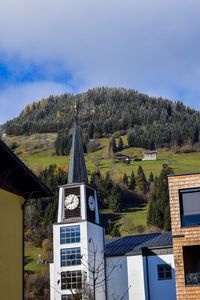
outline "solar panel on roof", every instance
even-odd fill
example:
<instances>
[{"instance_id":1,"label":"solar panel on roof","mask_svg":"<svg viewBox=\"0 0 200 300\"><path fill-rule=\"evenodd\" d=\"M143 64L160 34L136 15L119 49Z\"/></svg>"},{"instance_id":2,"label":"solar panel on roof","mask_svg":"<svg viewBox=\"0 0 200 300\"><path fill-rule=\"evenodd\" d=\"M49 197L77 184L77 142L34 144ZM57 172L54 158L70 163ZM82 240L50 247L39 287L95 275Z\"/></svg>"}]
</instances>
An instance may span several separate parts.
<instances>
[{"instance_id":1,"label":"solar panel on roof","mask_svg":"<svg viewBox=\"0 0 200 300\"><path fill-rule=\"evenodd\" d=\"M106 241L106 254L109 256L124 255L127 253L132 253L141 251L145 247L150 248L155 247L163 247L168 246L166 247L172 246L172 237L171 232L167 232L169 233L154 233L139 235L122 237L118 238L114 238Z\"/></svg>"}]
</instances>

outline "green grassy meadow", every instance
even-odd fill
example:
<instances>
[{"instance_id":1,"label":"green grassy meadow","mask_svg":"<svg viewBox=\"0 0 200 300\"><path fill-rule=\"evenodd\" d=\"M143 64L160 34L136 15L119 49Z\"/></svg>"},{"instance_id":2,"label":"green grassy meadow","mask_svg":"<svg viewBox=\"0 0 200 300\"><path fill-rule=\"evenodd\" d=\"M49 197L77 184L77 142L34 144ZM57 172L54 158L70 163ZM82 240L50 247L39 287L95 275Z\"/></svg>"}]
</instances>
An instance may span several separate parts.
<instances>
[{"instance_id":1,"label":"green grassy meadow","mask_svg":"<svg viewBox=\"0 0 200 300\"><path fill-rule=\"evenodd\" d=\"M162 150L158 150L157 161L131 161L130 165L127 166L121 162L117 162L112 158L108 158L108 152L109 138L102 138L98 140L103 147L101 150L91 153L87 153L85 157L89 175L94 171L97 166L104 175L108 170L111 174L117 173L123 175L124 171L130 176L132 169L136 173L140 164L143 168L147 177L151 171L156 175L159 175L163 164L166 163L172 168L176 174L183 173L200 172L200 152L185 153L177 154L170 151ZM6 136L4 140L10 147L14 144L18 145L14 151L36 174L40 169L48 166L51 164L56 164L67 169L69 164L69 157L56 156L54 150L54 144L56 137L56 133L50 133L46 134L35 134L28 136ZM121 153L132 157L135 156L142 158L143 149L130 147L122 151ZM126 137L123 137L124 143L128 143Z\"/></svg>"},{"instance_id":2,"label":"green grassy meadow","mask_svg":"<svg viewBox=\"0 0 200 300\"><path fill-rule=\"evenodd\" d=\"M29 272L40 273L41 273L48 270L48 264L38 264L37 262L39 258L39 255L43 256L42 255L42 249L38 247L35 247L31 244L27 242L25 246L25 260L26 264L25 267L25 271Z\"/></svg>"}]
</instances>

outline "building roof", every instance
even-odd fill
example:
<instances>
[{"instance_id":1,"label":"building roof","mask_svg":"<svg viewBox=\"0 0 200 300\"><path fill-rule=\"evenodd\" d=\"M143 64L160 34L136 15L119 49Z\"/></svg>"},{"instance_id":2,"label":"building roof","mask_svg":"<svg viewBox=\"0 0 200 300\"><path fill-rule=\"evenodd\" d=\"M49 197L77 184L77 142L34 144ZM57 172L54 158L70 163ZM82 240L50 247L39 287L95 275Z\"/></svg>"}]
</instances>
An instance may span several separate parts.
<instances>
[{"instance_id":1,"label":"building roof","mask_svg":"<svg viewBox=\"0 0 200 300\"><path fill-rule=\"evenodd\" d=\"M136 235L121 237L117 237L106 241L106 255L109 256L113 256L132 255L141 254L144 248L151 249L155 249L167 247L172 247L172 236L171 232L167 232L165 233L152 233L148 234Z\"/></svg>"},{"instance_id":2,"label":"building roof","mask_svg":"<svg viewBox=\"0 0 200 300\"><path fill-rule=\"evenodd\" d=\"M85 163L84 154L81 136L81 131L77 121L76 121L74 126L72 144L70 156L70 164L68 178L68 184L77 183L83 182L87 183L88 179L86 167Z\"/></svg>"},{"instance_id":3,"label":"building roof","mask_svg":"<svg viewBox=\"0 0 200 300\"><path fill-rule=\"evenodd\" d=\"M25 199L29 199L34 198L51 196L52 194L51 192L44 184L10 149L1 139L0 142L0 188L16 194L21 196Z\"/></svg>"},{"instance_id":4,"label":"building roof","mask_svg":"<svg viewBox=\"0 0 200 300\"><path fill-rule=\"evenodd\" d=\"M145 154L157 154L157 151L155 150L146 150L142 153Z\"/></svg>"}]
</instances>

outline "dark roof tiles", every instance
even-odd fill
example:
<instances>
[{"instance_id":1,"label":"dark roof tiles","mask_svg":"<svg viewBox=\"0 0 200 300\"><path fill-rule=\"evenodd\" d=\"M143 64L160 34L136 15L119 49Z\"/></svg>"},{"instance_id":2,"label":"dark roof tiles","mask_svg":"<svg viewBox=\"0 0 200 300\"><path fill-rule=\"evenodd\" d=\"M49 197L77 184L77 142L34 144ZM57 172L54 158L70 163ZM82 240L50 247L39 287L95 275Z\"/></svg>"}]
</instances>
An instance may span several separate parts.
<instances>
[{"instance_id":1,"label":"dark roof tiles","mask_svg":"<svg viewBox=\"0 0 200 300\"><path fill-rule=\"evenodd\" d=\"M84 182L85 183L89 182L88 181L87 173L84 156L83 147L81 136L81 132L79 126L76 121L74 127L72 144L70 156L70 164L68 178L68 184Z\"/></svg>"},{"instance_id":2,"label":"dark roof tiles","mask_svg":"<svg viewBox=\"0 0 200 300\"><path fill-rule=\"evenodd\" d=\"M164 233L154 233L138 235L129 236L121 237L114 238L106 241L106 255L109 256L114 256L129 255L134 254L141 253L143 248L148 248L153 249L164 247L172 247L172 237L171 232L168 232Z\"/></svg>"}]
</instances>

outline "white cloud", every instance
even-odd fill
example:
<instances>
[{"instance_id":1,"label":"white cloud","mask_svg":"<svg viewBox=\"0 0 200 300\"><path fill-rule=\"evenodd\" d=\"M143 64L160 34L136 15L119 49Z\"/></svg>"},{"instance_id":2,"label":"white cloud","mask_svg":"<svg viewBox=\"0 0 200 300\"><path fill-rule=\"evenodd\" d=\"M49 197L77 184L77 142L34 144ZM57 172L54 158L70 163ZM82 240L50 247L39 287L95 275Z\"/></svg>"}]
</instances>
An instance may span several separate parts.
<instances>
[{"instance_id":1,"label":"white cloud","mask_svg":"<svg viewBox=\"0 0 200 300\"><path fill-rule=\"evenodd\" d=\"M200 0L185 1L179 0L170 0L166 1L154 0L44 0L8 0L0 2L0 51L5 59L13 66L13 62L17 58L20 66L18 71L31 63L41 64L46 63L49 67L45 72L52 72L52 65L62 66L62 70L72 74L73 82L76 90L83 88L105 85L129 87L159 95L177 99L180 95L180 90L187 90L182 99L189 104L198 107L198 100L200 93L198 88L199 76L195 77L192 81L186 79L190 74L194 74L196 69L200 67L199 55L200 51L199 37L200 33ZM60 72L57 66L53 72ZM193 93L194 88L197 92Z\"/></svg>"},{"instance_id":2,"label":"white cloud","mask_svg":"<svg viewBox=\"0 0 200 300\"><path fill-rule=\"evenodd\" d=\"M66 86L52 82L36 82L32 83L26 83L19 86L14 85L7 88L0 92L0 104L1 108L0 113L0 124L1 124L8 120L17 116L26 105L33 102L33 101L37 101L50 95L58 95L66 92Z\"/></svg>"}]
</instances>

